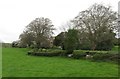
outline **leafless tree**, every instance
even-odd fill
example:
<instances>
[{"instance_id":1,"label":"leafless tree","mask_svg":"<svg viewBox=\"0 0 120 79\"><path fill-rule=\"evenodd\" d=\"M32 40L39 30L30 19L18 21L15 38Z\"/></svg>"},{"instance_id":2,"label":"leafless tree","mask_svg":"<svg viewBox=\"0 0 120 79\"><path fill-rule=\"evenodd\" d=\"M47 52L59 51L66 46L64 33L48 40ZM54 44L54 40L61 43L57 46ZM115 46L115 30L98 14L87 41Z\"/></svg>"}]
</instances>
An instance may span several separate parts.
<instances>
[{"instance_id":1,"label":"leafless tree","mask_svg":"<svg viewBox=\"0 0 120 79\"><path fill-rule=\"evenodd\" d=\"M25 32L27 32L27 34L32 34L33 37L31 38L30 39L34 38L33 39L33 40L35 43L37 48L45 47L46 45L46 47L49 46L49 41L50 43L49 39L50 40L53 33L54 28L53 27L51 20L48 18L40 17L42 18L37 18L31 22L30 23L30 24L26 26L26 28ZM28 35L27 37L24 33L23 35L25 38L25 35L28 39Z\"/></svg>"},{"instance_id":2,"label":"leafless tree","mask_svg":"<svg viewBox=\"0 0 120 79\"><path fill-rule=\"evenodd\" d=\"M79 35L83 35L80 37L85 36L87 37L85 38L88 38L92 45L92 47L93 51L96 47L96 43L102 41L104 39L111 38L110 34L109 36L110 32L112 32L115 28L115 22L117 14L116 12L112 11L111 7L109 6L105 6L101 4L95 4L93 5L88 9L79 13L79 15L75 17L75 19L71 21L74 23L75 28L79 29L79 30L81 34ZM85 34L87 35L84 35Z\"/></svg>"}]
</instances>

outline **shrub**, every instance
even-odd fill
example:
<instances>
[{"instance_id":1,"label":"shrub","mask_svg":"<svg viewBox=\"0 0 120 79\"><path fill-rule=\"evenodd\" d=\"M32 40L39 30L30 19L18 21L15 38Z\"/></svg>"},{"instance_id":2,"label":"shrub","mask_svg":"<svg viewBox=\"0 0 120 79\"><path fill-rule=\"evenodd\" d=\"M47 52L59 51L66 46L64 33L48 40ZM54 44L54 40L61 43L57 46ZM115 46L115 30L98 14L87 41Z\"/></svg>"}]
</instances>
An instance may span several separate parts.
<instances>
[{"instance_id":1,"label":"shrub","mask_svg":"<svg viewBox=\"0 0 120 79\"><path fill-rule=\"evenodd\" d=\"M74 50L73 55L72 57L76 59L83 58L85 58L86 54L86 52L82 51L81 51L77 50L79 51L75 51Z\"/></svg>"},{"instance_id":2,"label":"shrub","mask_svg":"<svg viewBox=\"0 0 120 79\"><path fill-rule=\"evenodd\" d=\"M103 60L103 54L102 53L98 53L93 56L93 60L98 61L99 60Z\"/></svg>"},{"instance_id":3,"label":"shrub","mask_svg":"<svg viewBox=\"0 0 120 79\"><path fill-rule=\"evenodd\" d=\"M95 55L97 52L92 51L88 53L91 55Z\"/></svg>"},{"instance_id":4,"label":"shrub","mask_svg":"<svg viewBox=\"0 0 120 79\"><path fill-rule=\"evenodd\" d=\"M120 63L120 54L116 54L112 55L109 59L112 61L114 61L118 63L119 65Z\"/></svg>"},{"instance_id":5,"label":"shrub","mask_svg":"<svg viewBox=\"0 0 120 79\"><path fill-rule=\"evenodd\" d=\"M27 52L28 55L32 55L39 50L36 48L34 49L33 49Z\"/></svg>"},{"instance_id":6,"label":"shrub","mask_svg":"<svg viewBox=\"0 0 120 79\"><path fill-rule=\"evenodd\" d=\"M45 48L42 49L42 48L38 49L37 53L38 52L47 52L47 49L43 49Z\"/></svg>"},{"instance_id":7,"label":"shrub","mask_svg":"<svg viewBox=\"0 0 120 79\"><path fill-rule=\"evenodd\" d=\"M32 51L28 51L27 54L30 55L32 54Z\"/></svg>"},{"instance_id":8,"label":"shrub","mask_svg":"<svg viewBox=\"0 0 120 79\"><path fill-rule=\"evenodd\" d=\"M80 53L82 54L73 54L73 58L76 59L85 58L86 54L84 53Z\"/></svg>"},{"instance_id":9,"label":"shrub","mask_svg":"<svg viewBox=\"0 0 120 79\"><path fill-rule=\"evenodd\" d=\"M113 61L118 62L116 61L120 60L120 55L115 53L97 53L93 56L93 60L96 61Z\"/></svg>"},{"instance_id":10,"label":"shrub","mask_svg":"<svg viewBox=\"0 0 120 79\"><path fill-rule=\"evenodd\" d=\"M41 49L37 50L39 49L33 49L35 50L28 51L28 55L43 56L51 56L49 57L54 56L62 56L66 53L62 50L59 50L55 49L57 50L47 49Z\"/></svg>"},{"instance_id":11,"label":"shrub","mask_svg":"<svg viewBox=\"0 0 120 79\"><path fill-rule=\"evenodd\" d=\"M97 53L96 51L92 51L86 50L88 51L84 50L74 50L74 53L78 54L83 53L91 55L93 55Z\"/></svg>"},{"instance_id":12,"label":"shrub","mask_svg":"<svg viewBox=\"0 0 120 79\"><path fill-rule=\"evenodd\" d=\"M55 53L43 52L37 53L37 52L33 54L36 56L46 56L50 57L55 56L59 56L61 54L59 52Z\"/></svg>"},{"instance_id":13,"label":"shrub","mask_svg":"<svg viewBox=\"0 0 120 79\"><path fill-rule=\"evenodd\" d=\"M92 57L95 53L96 55L96 51L91 51L79 50L74 50L73 54L73 58L77 59L81 58L85 58L86 56L87 55L91 55Z\"/></svg>"}]
</instances>

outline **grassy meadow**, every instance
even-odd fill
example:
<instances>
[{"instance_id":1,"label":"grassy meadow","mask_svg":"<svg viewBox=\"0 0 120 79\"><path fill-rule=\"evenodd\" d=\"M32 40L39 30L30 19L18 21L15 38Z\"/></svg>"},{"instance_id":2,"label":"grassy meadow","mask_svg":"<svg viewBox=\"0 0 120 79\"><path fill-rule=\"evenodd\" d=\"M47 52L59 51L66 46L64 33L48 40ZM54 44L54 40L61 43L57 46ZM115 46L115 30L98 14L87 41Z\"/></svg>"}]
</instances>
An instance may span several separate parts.
<instances>
[{"instance_id":1,"label":"grassy meadow","mask_svg":"<svg viewBox=\"0 0 120 79\"><path fill-rule=\"evenodd\" d=\"M3 48L2 51L2 55L3 59L2 60L2 67L3 65L2 72L2 76L5 77L117 77L118 75L118 65L116 64L104 62L93 62L86 60L79 59L75 59L60 57L45 57L31 56L27 55L27 51L30 49L22 48Z\"/></svg>"}]
</instances>

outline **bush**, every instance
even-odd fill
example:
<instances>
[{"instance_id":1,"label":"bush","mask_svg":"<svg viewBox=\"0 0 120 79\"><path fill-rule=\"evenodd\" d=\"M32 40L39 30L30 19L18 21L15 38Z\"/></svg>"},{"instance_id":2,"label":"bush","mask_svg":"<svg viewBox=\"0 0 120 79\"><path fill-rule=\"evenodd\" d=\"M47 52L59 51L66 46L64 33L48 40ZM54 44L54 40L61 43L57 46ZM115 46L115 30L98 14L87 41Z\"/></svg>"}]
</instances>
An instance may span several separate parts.
<instances>
[{"instance_id":1,"label":"bush","mask_svg":"<svg viewBox=\"0 0 120 79\"><path fill-rule=\"evenodd\" d=\"M100 60L98 61L103 60L104 56L102 53L98 53L93 56L93 60L97 61Z\"/></svg>"},{"instance_id":2,"label":"bush","mask_svg":"<svg viewBox=\"0 0 120 79\"><path fill-rule=\"evenodd\" d=\"M77 59L84 58L87 56L85 55L90 55L92 56L97 53L95 51L91 51L79 50L74 50L73 54L73 58Z\"/></svg>"},{"instance_id":3,"label":"bush","mask_svg":"<svg viewBox=\"0 0 120 79\"><path fill-rule=\"evenodd\" d=\"M28 51L27 54L30 55L34 52L31 51Z\"/></svg>"},{"instance_id":4,"label":"bush","mask_svg":"<svg viewBox=\"0 0 120 79\"><path fill-rule=\"evenodd\" d=\"M116 54L112 55L109 59L112 61L114 61L118 63L119 65L120 63L120 54Z\"/></svg>"},{"instance_id":5,"label":"bush","mask_svg":"<svg viewBox=\"0 0 120 79\"><path fill-rule=\"evenodd\" d=\"M55 56L60 56L64 55L64 51L62 50L58 50L46 49L41 49L37 50L39 49L33 49L35 50L28 51L28 55L43 56L50 56L48 57Z\"/></svg>"},{"instance_id":6,"label":"bush","mask_svg":"<svg viewBox=\"0 0 120 79\"><path fill-rule=\"evenodd\" d=\"M113 61L118 62L119 59L120 61L120 54L112 53L95 53L97 54L93 55L93 60L96 61Z\"/></svg>"},{"instance_id":7,"label":"bush","mask_svg":"<svg viewBox=\"0 0 120 79\"><path fill-rule=\"evenodd\" d=\"M97 52L92 51L88 53L91 55L95 55Z\"/></svg>"},{"instance_id":8,"label":"bush","mask_svg":"<svg viewBox=\"0 0 120 79\"><path fill-rule=\"evenodd\" d=\"M84 53L80 53L82 54L73 54L73 58L76 59L85 58L86 54Z\"/></svg>"},{"instance_id":9,"label":"bush","mask_svg":"<svg viewBox=\"0 0 120 79\"><path fill-rule=\"evenodd\" d=\"M85 58L86 54L86 52L77 50L73 52L73 56L71 56L75 59Z\"/></svg>"},{"instance_id":10,"label":"bush","mask_svg":"<svg viewBox=\"0 0 120 79\"><path fill-rule=\"evenodd\" d=\"M34 49L33 49L27 52L28 55L32 55L39 50L36 48Z\"/></svg>"},{"instance_id":11,"label":"bush","mask_svg":"<svg viewBox=\"0 0 120 79\"><path fill-rule=\"evenodd\" d=\"M40 52L40 53L37 52L32 55L39 56L46 56L50 57L55 56L59 56L61 54L59 52L55 53L44 52Z\"/></svg>"},{"instance_id":12,"label":"bush","mask_svg":"<svg viewBox=\"0 0 120 79\"><path fill-rule=\"evenodd\" d=\"M74 50L74 53L77 54L83 53L91 55L93 55L97 53L96 51L92 51L86 50L88 51L84 50Z\"/></svg>"}]
</instances>

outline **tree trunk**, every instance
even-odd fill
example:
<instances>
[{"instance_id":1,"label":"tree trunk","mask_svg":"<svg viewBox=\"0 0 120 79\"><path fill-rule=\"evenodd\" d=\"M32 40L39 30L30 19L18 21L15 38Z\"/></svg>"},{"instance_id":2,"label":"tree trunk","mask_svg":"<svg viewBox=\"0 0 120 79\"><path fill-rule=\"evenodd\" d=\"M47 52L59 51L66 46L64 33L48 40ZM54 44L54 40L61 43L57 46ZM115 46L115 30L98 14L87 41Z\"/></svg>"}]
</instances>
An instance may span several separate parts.
<instances>
[{"instance_id":1,"label":"tree trunk","mask_svg":"<svg viewBox=\"0 0 120 79\"><path fill-rule=\"evenodd\" d=\"M94 42L92 45L92 50L95 50L96 48L96 44Z\"/></svg>"}]
</instances>

